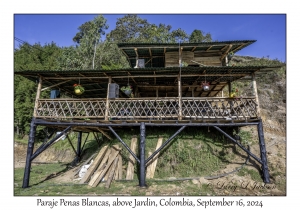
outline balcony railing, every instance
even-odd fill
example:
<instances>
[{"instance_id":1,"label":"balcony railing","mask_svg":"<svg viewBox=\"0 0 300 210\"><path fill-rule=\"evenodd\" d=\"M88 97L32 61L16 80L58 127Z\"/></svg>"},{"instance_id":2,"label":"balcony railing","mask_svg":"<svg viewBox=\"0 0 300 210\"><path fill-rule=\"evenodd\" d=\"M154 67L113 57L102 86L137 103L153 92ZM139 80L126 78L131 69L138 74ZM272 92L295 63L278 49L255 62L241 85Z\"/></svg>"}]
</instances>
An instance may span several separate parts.
<instances>
[{"instance_id":1,"label":"balcony railing","mask_svg":"<svg viewBox=\"0 0 300 210\"><path fill-rule=\"evenodd\" d=\"M84 99L40 99L38 102L38 107L36 111L36 117L39 118L62 119L79 119L84 120L88 119L107 120L111 121L118 120L131 120L135 121L144 120L159 120L163 121L168 120L222 120L244 120L256 118L258 117L257 108L257 104L254 97L240 98L223 98L212 97L208 98L182 98L181 102L178 98L132 98L126 99L120 98L107 100L102 98Z\"/></svg>"}]
</instances>

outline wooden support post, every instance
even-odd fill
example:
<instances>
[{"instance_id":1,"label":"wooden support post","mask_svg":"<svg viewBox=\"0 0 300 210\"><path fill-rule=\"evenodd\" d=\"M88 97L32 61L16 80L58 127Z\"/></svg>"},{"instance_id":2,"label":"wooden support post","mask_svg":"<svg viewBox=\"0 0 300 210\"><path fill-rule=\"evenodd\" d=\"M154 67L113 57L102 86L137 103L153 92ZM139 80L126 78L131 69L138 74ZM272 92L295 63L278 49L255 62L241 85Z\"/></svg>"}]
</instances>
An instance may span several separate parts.
<instances>
[{"instance_id":1,"label":"wooden support post","mask_svg":"<svg viewBox=\"0 0 300 210\"><path fill-rule=\"evenodd\" d=\"M261 159L262 163L262 167L263 177L264 183L270 183L270 179L267 161L267 155L265 143L264 139L263 126L261 118L257 126L259 141Z\"/></svg>"},{"instance_id":2,"label":"wooden support post","mask_svg":"<svg viewBox=\"0 0 300 210\"><path fill-rule=\"evenodd\" d=\"M40 96L42 84L42 78L40 75L39 79L39 83L38 84L36 97L35 102L33 117L35 117L33 118L37 117L38 104Z\"/></svg>"},{"instance_id":3,"label":"wooden support post","mask_svg":"<svg viewBox=\"0 0 300 210\"><path fill-rule=\"evenodd\" d=\"M110 75L108 81L107 94L106 103L105 116L105 120L108 121L109 117L108 118L109 112L109 97L110 87L109 89L112 79Z\"/></svg>"},{"instance_id":4,"label":"wooden support post","mask_svg":"<svg viewBox=\"0 0 300 210\"><path fill-rule=\"evenodd\" d=\"M257 117L259 118L261 117L260 112L260 108L258 95L256 82L255 75L256 74L252 73L252 85L253 89L252 93L255 97L256 102L257 106Z\"/></svg>"},{"instance_id":5,"label":"wooden support post","mask_svg":"<svg viewBox=\"0 0 300 210\"><path fill-rule=\"evenodd\" d=\"M146 169L145 162L145 149L146 131L146 127L144 122L142 122L140 126L140 169L139 186L142 187L146 187L145 178L146 178L145 169Z\"/></svg>"},{"instance_id":6,"label":"wooden support post","mask_svg":"<svg viewBox=\"0 0 300 210\"><path fill-rule=\"evenodd\" d=\"M115 179L123 180L122 179L123 172L122 169L123 171L122 164L122 157L123 156L119 155L118 168L118 178Z\"/></svg>"},{"instance_id":7,"label":"wooden support post","mask_svg":"<svg viewBox=\"0 0 300 210\"><path fill-rule=\"evenodd\" d=\"M23 179L23 183L22 188L27 188L29 185L30 174L31 162L32 162L31 158L33 153L35 137L36 129L35 118L33 118L31 122L30 129L29 139L27 149L26 163L24 173Z\"/></svg>"},{"instance_id":8,"label":"wooden support post","mask_svg":"<svg viewBox=\"0 0 300 210\"><path fill-rule=\"evenodd\" d=\"M80 131L79 133L78 131L78 136L77 149L77 153L76 162L79 163L81 156L81 145L82 135L82 131Z\"/></svg>"},{"instance_id":9,"label":"wooden support post","mask_svg":"<svg viewBox=\"0 0 300 210\"><path fill-rule=\"evenodd\" d=\"M178 101L179 111L179 115L178 119L181 120L182 120L182 98L181 83L181 78L182 77L178 76Z\"/></svg>"}]
</instances>

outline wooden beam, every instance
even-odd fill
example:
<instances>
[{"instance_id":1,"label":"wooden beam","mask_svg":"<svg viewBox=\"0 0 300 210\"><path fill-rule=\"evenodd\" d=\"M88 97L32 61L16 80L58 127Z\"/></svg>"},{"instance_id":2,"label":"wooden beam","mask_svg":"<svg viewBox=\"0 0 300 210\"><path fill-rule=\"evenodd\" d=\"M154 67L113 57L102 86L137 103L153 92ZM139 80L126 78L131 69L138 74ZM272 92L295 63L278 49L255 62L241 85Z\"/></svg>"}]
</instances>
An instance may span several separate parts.
<instances>
[{"instance_id":1,"label":"wooden beam","mask_svg":"<svg viewBox=\"0 0 300 210\"><path fill-rule=\"evenodd\" d=\"M130 73L131 72L127 72L130 77L134 82L136 85L137 83L134 79Z\"/></svg>"},{"instance_id":2,"label":"wooden beam","mask_svg":"<svg viewBox=\"0 0 300 210\"><path fill-rule=\"evenodd\" d=\"M135 53L137 58L139 58L138 51L137 53L137 48L134 48Z\"/></svg>"},{"instance_id":3,"label":"wooden beam","mask_svg":"<svg viewBox=\"0 0 300 210\"><path fill-rule=\"evenodd\" d=\"M155 169L157 164L159 153L159 151L151 160L149 165L147 167L147 171L146 178L154 178ZM158 148L160 148L161 147L163 138L161 137L159 137L156 148L155 152Z\"/></svg>"},{"instance_id":4,"label":"wooden beam","mask_svg":"<svg viewBox=\"0 0 300 210\"><path fill-rule=\"evenodd\" d=\"M111 83L112 79L110 76L108 79L108 82L107 92L106 103L105 116L105 120L108 120L109 108L109 94L110 88L109 87Z\"/></svg>"},{"instance_id":5,"label":"wooden beam","mask_svg":"<svg viewBox=\"0 0 300 210\"><path fill-rule=\"evenodd\" d=\"M119 160L118 156L117 156L114 161L111 167L111 169L109 173L108 174L108 178L105 185L105 188L109 188L115 173L117 166L117 164Z\"/></svg>"},{"instance_id":6,"label":"wooden beam","mask_svg":"<svg viewBox=\"0 0 300 210\"><path fill-rule=\"evenodd\" d=\"M213 46L213 45L209 47L205 50L206 52L210 50Z\"/></svg>"},{"instance_id":7,"label":"wooden beam","mask_svg":"<svg viewBox=\"0 0 300 210\"><path fill-rule=\"evenodd\" d=\"M222 61L225 57L225 55L226 57L228 53L231 49L232 47L231 43L228 47L228 48L221 57L220 60Z\"/></svg>"},{"instance_id":8,"label":"wooden beam","mask_svg":"<svg viewBox=\"0 0 300 210\"><path fill-rule=\"evenodd\" d=\"M72 143L69 137L69 135L67 135L67 139L71 146L75 154L77 155L77 152Z\"/></svg>"},{"instance_id":9,"label":"wooden beam","mask_svg":"<svg viewBox=\"0 0 300 210\"><path fill-rule=\"evenodd\" d=\"M179 74L170 75L167 74L163 75L133 75L130 77L135 78L166 78L175 77L175 79L178 75ZM69 79L78 79L78 77L72 77L60 78L52 77L48 77L43 79L52 79L56 80ZM183 74L180 76L184 77L188 77L203 76L203 74ZM208 74L205 76L230 76L227 74ZM128 78L128 76L111 76L111 78L120 79ZM233 76L246 76L250 74L242 73L240 74L230 74ZM107 79L107 77L95 77L93 78L103 79Z\"/></svg>"},{"instance_id":10,"label":"wooden beam","mask_svg":"<svg viewBox=\"0 0 300 210\"><path fill-rule=\"evenodd\" d=\"M91 186L96 187L103 178L107 172L110 168L111 165L119 153L120 149L118 146L119 145L114 145L112 149L112 151L110 155L107 163L105 167L101 172L100 174L96 174L98 175L95 179L93 183L89 184Z\"/></svg>"},{"instance_id":11,"label":"wooden beam","mask_svg":"<svg viewBox=\"0 0 300 210\"><path fill-rule=\"evenodd\" d=\"M105 155L105 154L108 150L108 146L104 146L99 152L95 159L88 169L84 176L81 180L80 182L81 184L89 181L91 177L96 170L100 164L102 160Z\"/></svg>"},{"instance_id":12,"label":"wooden beam","mask_svg":"<svg viewBox=\"0 0 300 210\"><path fill-rule=\"evenodd\" d=\"M65 81L58 83L54 85L52 85L48 87L41 89L41 91L47 90L48 89L59 85L67 82L71 81L73 80L69 80Z\"/></svg>"},{"instance_id":13,"label":"wooden beam","mask_svg":"<svg viewBox=\"0 0 300 210\"><path fill-rule=\"evenodd\" d=\"M128 165L127 169L126 180L132 180L134 176L134 167L135 161L136 161L134 157L130 154ZM133 153L136 154L137 142L137 137L135 136L133 136L131 140L131 144L130 148Z\"/></svg>"},{"instance_id":14,"label":"wooden beam","mask_svg":"<svg viewBox=\"0 0 300 210\"><path fill-rule=\"evenodd\" d=\"M39 100L41 91L42 83L43 78L40 76L39 77L39 81L37 89L37 95L36 93L35 103L33 116L36 117L37 117L37 112Z\"/></svg>"},{"instance_id":15,"label":"wooden beam","mask_svg":"<svg viewBox=\"0 0 300 210\"><path fill-rule=\"evenodd\" d=\"M255 98L257 105L257 114L259 118L260 116L260 107L258 95L256 82L255 75L253 72L252 76L252 80L253 94L255 97Z\"/></svg>"},{"instance_id":16,"label":"wooden beam","mask_svg":"<svg viewBox=\"0 0 300 210\"><path fill-rule=\"evenodd\" d=\"M112 142L113 138L109 136L106 132L101 129L97 127L96 129L100 132L110 140L111 140Z\"/></svg>"}]
</instances>

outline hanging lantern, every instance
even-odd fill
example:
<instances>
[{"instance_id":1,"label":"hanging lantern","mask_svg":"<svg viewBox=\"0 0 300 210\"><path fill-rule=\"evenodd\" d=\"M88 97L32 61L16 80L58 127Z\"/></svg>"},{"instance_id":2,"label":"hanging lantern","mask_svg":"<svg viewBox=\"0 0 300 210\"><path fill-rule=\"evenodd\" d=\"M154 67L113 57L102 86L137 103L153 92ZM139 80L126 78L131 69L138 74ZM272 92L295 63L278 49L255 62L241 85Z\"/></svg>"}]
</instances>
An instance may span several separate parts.
<instances>
[{"instance_id":1,"label":"hanging lantern","mask_svg":"<svg viewBox=\"0 0 300 210\"><path fill-rule=\"evenodd\" d=\"M202 89L205 91L209 91L210 87L209 82L202 82Z\"/></svg>"}]
</instances>

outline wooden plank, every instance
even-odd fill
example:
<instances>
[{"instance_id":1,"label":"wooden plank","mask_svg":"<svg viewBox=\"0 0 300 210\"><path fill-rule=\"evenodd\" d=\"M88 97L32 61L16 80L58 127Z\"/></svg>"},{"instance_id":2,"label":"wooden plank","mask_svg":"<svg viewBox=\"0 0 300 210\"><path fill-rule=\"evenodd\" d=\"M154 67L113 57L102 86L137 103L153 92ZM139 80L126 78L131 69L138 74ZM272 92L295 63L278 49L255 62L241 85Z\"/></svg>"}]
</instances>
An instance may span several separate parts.
<instances>
[{"instance_id":1,"label":"wooden plank","mask_svg":"<svg viewBox=\"0 0 300 210\"><path fill-rule=\"evenodd\" d=\"M88 185L92 186L95 181L97 178L101 173L104 168L105 168L107 160L108 160L110 153L111 155L111 150L109 147L105 155L98 168L94 173L89 182Z\"/></svg>"},{"instance_id":2,"label":"wooden plank","mask_svg":"<svg viewBox=\"0 0 300 210\"><path fill-rule=\"evenodd\" d=\"M113 140L113 138L108 135L103 129L97 128L95 128L110 140Z\"/></svg>"},{"instance_id":3,"label":"wooden plank","mask_svg":"<svg viewBox=\"0 0 300 210\"><path fill-rule=\"evenodd\" d=\"M109 173L107 174L109 174L108 177L105 187L108 188L109 188L112 180L114 176L117 166L118 160L119 162L119 157L117 156L114 161L111 167L109 168L111 168Z\"/></svg>"},{"instance_id":4,"label":"wooden plank","mask_svg":"<svg viewBox=\"0 0 300 210\"><path fill-rule=\"evenodd\" d=\"M100 164L100 162L103 158L108 149L108 146L104 146L99 152L95 159L91 165L88 169L84 176L81 180L80 183L84 183L90 180L90 179L92 175L98 167Z\"/></svg>"},{"instance_id":5,"label":"wooden plank","mask_svg":"<svg viewBox=\"0 0 300 210\"><path fill-rule=\"evenodd\" d=\"M106 174L110 167L113 162L119 153L120 150L111 149L113 150L109 157L108 162L106 165L106 167L102 170L100 174L95 180L92 184L91 186L94 187L96 187ZM119 149L117 145L115 146L114 147L114 148L118 148Z\"/></svg>"},{"instance_id":6,"label":"wooden plank","mask_svg":"<svg viewBox=\"0 0 300 210\"><path fill-rule=\"evenodd\" d=\"M151 164L149 164L146 171L146 177L148 180L151 176ZM151 156L152 152L153 151L149 151L148 154L148 158Z\"/></svg>"},{"instance_id":7,"label":"wooden plank","mask_svg":"<svg viewBox=\"0 0 300 210\"><path fill-rule=\"evenodd\" d=\"M151 163L148 167L149 169L150 167L149 178L153 178L154 177L155 169L157 164L157 160L159 155L159 153L158 153L152 158ZM156 148L155 152L158 148L160 148L161 147L163 138L161 137L159 137Z\"/></svg>"},{"instance_id":8,"label":"wooden plank","mask_svg":"<svg viewBox=\"0 0 300 210\"><path fill-rule=\"evenodd\" d=\"M121 180L122 180L123 170L122 161L122 157L123 156L119 155L118 168L118 178L116 179Z\"/></svg>"},{"instance_id":9,"label":"wooden plank","mask_svg":"<svg viewBox=\"0 0 300 210\"><path fill-rule=\"evenodd\" d=\"M134 175L134 170L135 158L130 154L128 165L127 169L126 180L132 180ZM130 148L134 154L136 154L137 142L137 137L135 136L133 136L131 140L131 146Z\"/></svg>"}]
</instances>

